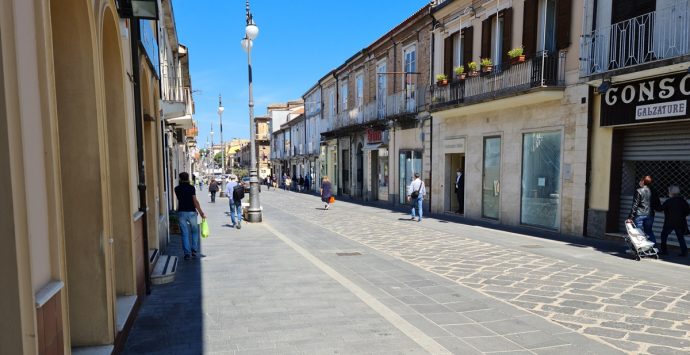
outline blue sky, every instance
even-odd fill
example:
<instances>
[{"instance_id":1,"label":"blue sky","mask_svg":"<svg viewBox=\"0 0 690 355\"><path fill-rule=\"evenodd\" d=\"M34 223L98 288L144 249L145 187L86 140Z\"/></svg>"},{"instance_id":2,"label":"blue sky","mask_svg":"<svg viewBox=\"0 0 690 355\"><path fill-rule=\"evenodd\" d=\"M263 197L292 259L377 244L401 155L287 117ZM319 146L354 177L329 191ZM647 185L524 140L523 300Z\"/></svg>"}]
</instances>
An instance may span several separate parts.
<instances>
[{"instance_id":1,"label":"blue sky","mask_svg":"<svg viewBox=\"0 0 690 355\"><path fill-rule=\"evenodd\" d=\"M252 51L254 82L255 115L265 114L268 103L283 102L300 97L323 76L411 15L429 1L421 0L251 0L251 10L260 32ZM196 108L195 118L200 128L198 139L200 148L205 146L213 122L214 143L219 143L218 117L217 112L218 94L222 92L225 109L223 116L223 136L226 141L234 137L249 138L247 56L240 46L240 40L244 37L245 19L245 0L173 0L179 41L189 47L192 83Z\"/></svg>"}]
</instances>

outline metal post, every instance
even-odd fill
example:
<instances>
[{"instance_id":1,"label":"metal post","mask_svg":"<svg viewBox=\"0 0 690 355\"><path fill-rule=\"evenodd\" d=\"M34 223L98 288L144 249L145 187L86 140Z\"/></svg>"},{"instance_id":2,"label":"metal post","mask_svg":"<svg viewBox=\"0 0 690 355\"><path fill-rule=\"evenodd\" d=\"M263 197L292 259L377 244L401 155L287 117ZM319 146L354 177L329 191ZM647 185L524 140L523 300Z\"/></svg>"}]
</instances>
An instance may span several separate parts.
<instances>
[{"instance_id":1,"label":"metal post","mask_svg":"<svg viewBox=\"0 0 690 355\"><path fill-rule=\"evenodd\" d=\"M252 66L251 61L251 46L248 46L247 52L248 60L249 99L248 103L249 107L250 133L250 170L249 168L250 183L248 218L249 222L262 222L262 214L260 204L258 175L257 177L256 144L254 114Z\"/></svg>"}]
</instances>

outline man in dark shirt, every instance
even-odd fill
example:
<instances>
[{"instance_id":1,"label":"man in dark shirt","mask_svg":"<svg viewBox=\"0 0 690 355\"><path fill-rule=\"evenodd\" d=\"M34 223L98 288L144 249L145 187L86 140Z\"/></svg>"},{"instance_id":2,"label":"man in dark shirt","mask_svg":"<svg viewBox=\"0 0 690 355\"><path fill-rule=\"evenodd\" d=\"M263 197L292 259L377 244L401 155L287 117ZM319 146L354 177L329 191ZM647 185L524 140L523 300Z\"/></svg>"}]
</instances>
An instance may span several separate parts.
<instances>
[{"instance_id":1,"label":"man in dark shirt","mask_svg":"<svg viewBox=\"0 0 690 355\"><path fill-rule=\"evenodd\" d=\"M688 251L684 236L687 232L687 224L686 217L690 212L690 207L685 199L681 196L679 187L673 185L668 188L670 198L665 201L662 206L665 216L664 223L661 234L661 254L663 255L667 254L667 238L671 231L675 232L678 241L681 249L681 254L678 256L688 256Z\"/></svg>"},{"instance_id":2,"label":"man in dark shirt","mask_svg":"<svg viewBox=\"0 0 690 355\"><path fill-rule=\"evenodd\" d=\"M182 235L182 240L184 255L184 259L188 260L192 257L196 257L199 250L199 228L197 220L197 210L202 219L206 217L199 204L195 194L195 187L190 182L189 175L186 171L179 174L179 185L174 189L178 202L178 213L177 211L179 225ZM190 244L190 236L191 238L191 247Z\"/></svg>"}]
</instances>

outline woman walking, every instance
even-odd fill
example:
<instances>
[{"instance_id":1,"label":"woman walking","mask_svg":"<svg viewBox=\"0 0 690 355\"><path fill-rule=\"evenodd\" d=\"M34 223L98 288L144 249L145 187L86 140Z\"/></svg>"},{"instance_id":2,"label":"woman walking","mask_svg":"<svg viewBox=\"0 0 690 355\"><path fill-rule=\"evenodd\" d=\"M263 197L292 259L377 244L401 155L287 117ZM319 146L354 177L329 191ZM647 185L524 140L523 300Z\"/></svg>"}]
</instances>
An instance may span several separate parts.
<instances>
[{"instance_id":1,"label":"woman walking","mask_svg":"<svg viewBox=\"0 0 690 355\"><path fill-rule=\"evenodd\" d=\"M330 206L332 197L332 186L328 176L323 176L321 186L320 193L322 202L326 203L325 204L324 210L328 210Z\"/></svg>"}]
</instances>

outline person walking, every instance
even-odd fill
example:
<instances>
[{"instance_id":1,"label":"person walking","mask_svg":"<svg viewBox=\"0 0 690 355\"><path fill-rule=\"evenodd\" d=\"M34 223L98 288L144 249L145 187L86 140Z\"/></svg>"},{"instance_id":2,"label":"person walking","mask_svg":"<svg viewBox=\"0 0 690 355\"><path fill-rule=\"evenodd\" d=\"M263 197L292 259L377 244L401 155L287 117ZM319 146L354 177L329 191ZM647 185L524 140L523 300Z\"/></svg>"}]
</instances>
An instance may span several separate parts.
<instances>
[{"instance_id":1,"label":"person walking","mask_svg":"<svg viewBox=\"0 0 690 355\"><path fill-rule=\"evenodd\" d=\"M178 208L177 213L178 217L178 221L182 236L182 243L185 261L196 256L200 249L199 242L199 228L197 218L197 212L202 218L206 217L197 200L194 187L190 182L189 175L186 171L179 174L179 184L175 187L174 191L178 201Z\"/></svg>"},{"instance_id":2,"label":"person walking","mask_svg":"<svg viewBox=\"0 0 690 355\"><path fill-rule=\"evenodd\" d=\"M239 229L241 229L242 213L242 208L241 201L244 196L244 187L237 182L237 176L233 174L234 175L230 175L230 180L227 184L225 193L229 199L230 215L232 223L232 227Z\"/></svg>"},{"instance_id":3,"label":"person walking","mask_svg":"<svg viewBox=\"0 0 690 355\"><path fill-rule=\"evenodd\" d=\"M199 184L199 191L203 191L203 178L200 178L199 181L198 186Z\"/></svg>"},{"instance_id":4,"label":"person walking","mask_svg":"<svg viewBox=\"0 0 690 355\"><path fill-rule=\"evenodd\" d=\"M328 176L323 176L322 180L321 185L320 193L322 202L326 203L324 209L327 210L329 209L331 203L332 191L332 185L330 181Z\"/></svg>"},{"instance_id":5,"label":"person walking","mask_svg":"<svg viewBox=\"0 0 690 355\"><path fill-rule=\"evenodd\" d=\"M311 179L310 174L306 174L304 178L304 190L305 192L309 193L311 189Z\"/></svg>"},{"instance_id":6,"label":"person walking","mask_svg":"<svg viewBox=\"0 0 690 355\"><path fill-rule=\"evenodd\" d=\"M305 181L304 176L300 174L299 177L298 182L298 186L299 192L301 192L306 191L305 186Z\"/></svg>"},{"instance_id":7,"label":"person walking","mask_svg":"<svg viewBox=\"0 0 690 355\"><path fill-rule=\"evenodd\" d=\"M633 204L627 220L634 223L636 227L642 229L647 236L649 240L656 244L656 239L652 228L653 226L654 211L652 203L653 197L652 191L649 186L653 181L651 176L647 175L642 178L638 183L640 187L636 189L633 200Z\"/></svg>"},{"instance_id":8,"label":"person walking","mask_svg":"<svg viewBox=\"0 0 690 355\"><path fill-rule=\"evenodd\" d=\"M293 191L297 191L298 182L298 178L296 173L293 173L292 179L291 182L292 182L291 186L291 190Z\"/></svg>"},{"instance_id":9,"label":"person walking","mask_svg":"<svg viewBox=\"0 0 690 355\"><path fill-rule=\"evenodd\" d=\"M424 184L420 177L419 173L414 173L414 179L408 188L407 195L407 199L411 204L411 220L417 219L418 222L421 222L423 215L423 197L426 193ZM415 212L417 212L417 218Z\"/></svg>"},{"instance_id":10,"label":"person walking","mask_svg":"<svg viewBox=\"0 0 690 355\"><path fill-rule=\"evenodd\" d=\"M215 179L216 178L211 178L211 181L209 185L209 191L211 194L211 202L215 204L215 200L216 194L218 191L219 190L218 183Z\"/></svg>"},{"instance_id":11,"label":"person walking","mask_svg":"<svg viewBox=\"0 0 690 355\"><path fill-rule=\"evenodd\" d=\"M455 193L457 198L458 204L458 208L456 213L460 214L464 214L464 183L465 177L461 169L458 169L456 173L455 184Z\"/></svg>"},{"instance_id":12,"label":"person walking","mask_svg":"<svg viewBox=\"0 0 690 355\"><path fill-rule=\"evenodd\" d=\"M674 231L681 250L680 256L688 256L688 251L684 235L688 233L688 227L686 218L690 213L690 206L685 199L681 196L679 186L673 185L668 187L669 197L662 205L661 208L664 212L665 217L661 235L660 255L667 255L667 238L671 231Z\"/></svg>"}]
</instances>

